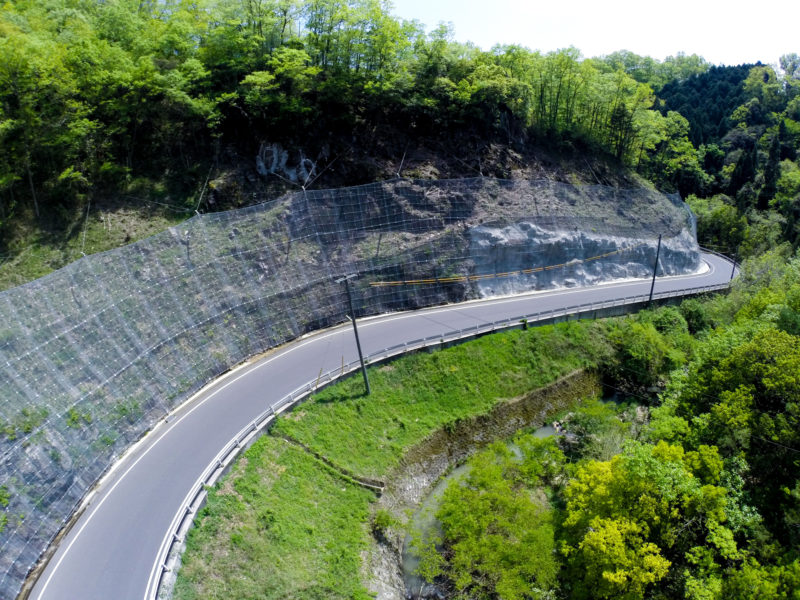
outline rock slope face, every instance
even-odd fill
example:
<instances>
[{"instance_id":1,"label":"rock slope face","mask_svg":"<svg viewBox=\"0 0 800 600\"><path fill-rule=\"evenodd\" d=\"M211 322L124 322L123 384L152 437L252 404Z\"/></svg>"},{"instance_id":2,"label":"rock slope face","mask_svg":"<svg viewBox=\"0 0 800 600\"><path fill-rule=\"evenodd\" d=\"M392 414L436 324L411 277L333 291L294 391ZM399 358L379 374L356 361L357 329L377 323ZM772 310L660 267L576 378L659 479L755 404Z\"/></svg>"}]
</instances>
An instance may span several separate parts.
<instances>
[{"instance_id":1,"label":"rock slope face","mask_svg":"<svg viewBox=\"0 0 800 600\"><path fill-rule=\"evenodd\" d=\"M657 235L665 237L660 264L665 273L691 272L699 263L692 218L680 199L641 189L627 190L598 186L573 186L545 181L509 181L479 178L467 180L429 181L398 180L336 190L299 192L242 210L198 216L153 237L113 251L87 257L37 281L0 293L0 587L13 598L27 573L95 481L123 451L158 420L210 380L250 356L310 331L344 321L348 301L336 277L355 272L354 297L358 316L537 288L572 285L651 274ZM536 268L533 273L499 277L494 274Z\"/></svg>"},{"instance_id":2,"label":"rock slope face","mask_svg":"<svg viewBox=\"0 0 800 600\"><path fill-rule=\"evenodd\" d=\"M697 271L700 267L700 257L694 232L687 227L677 236L663 239L659 252L657 240L623 236L580 229L552 228L530 219L513 223L502 227L479 226L469 230L470 254L478 272L503 275L478 281L478 289L481 296L502 295L549 288L583 286L621 279L644 278L652 275L657 253L658 252L658 275L676 275Z\"/></svg>"}]
</instances>

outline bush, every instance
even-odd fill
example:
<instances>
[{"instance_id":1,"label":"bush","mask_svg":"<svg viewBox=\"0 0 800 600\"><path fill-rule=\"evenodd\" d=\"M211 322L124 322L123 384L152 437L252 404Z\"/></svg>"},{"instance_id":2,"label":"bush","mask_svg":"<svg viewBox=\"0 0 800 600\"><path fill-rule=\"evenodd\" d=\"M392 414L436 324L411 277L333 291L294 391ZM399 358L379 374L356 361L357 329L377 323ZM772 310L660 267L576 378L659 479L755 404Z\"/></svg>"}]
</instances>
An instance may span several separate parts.
<instances>
[{"instance_id":1,"label":"bush","mask_svg":"<svg viewBox=\"0 0 800 600\"><path fill-rule=\"evenodd\" d=\"M705 303L695 298L690 298L682 302L679 309L686 323L688 330L691 334L695 334L713 327L713 321L709 314Z\"/></svg>"},{"instance_id":2,"label":"bush","mask_svg":"<svg viewBox=\"0 0 800 600\"><path fill-rule=\"evenodd\" d=\"M669 306L658 309L652 314L650 321L659 333L663 335L678 335L688 333L688 325L686 320L679 309L675 307Z\"/></svg>"},{"instance_id":3,"label":"bush","mask_svg":"<svg viewBox=\"0 0 800 600\"><path fill-rule=\"evenodd\" d=\"M614 455L620 452L624 440L629 434L631 425L619 418L618 412L622 408L612 402L606 402L596 399L586 401L580 406L566 416L561 422L563 428L567 435L559 438L560 444L565 453L571 460L575 461L587 458L599 460L608 460Z\"/></svg>"},{"instance_id":4,"label":"bush","mask_svg":"<svg viewBox=\"0 0 800 600\"><path fill-rule=\"evenodd\" d=\"M556 555L554 514L541 479L548 471L559 472L563 466L563 456L553 438L539 440L524 434L515 439L519 455L498 441L469 460L470 470L464 479L453 479L445 490L436 517L441 523L442 536L415 536L414 549L420 559L419 574L429 581L444 576L455 590L453 597L522 599L533 597L552 597L560 566Z\"/></svg>"},{"instance_id":5,"label":"bush","mask_svg":"<svg viewBox=\"0 0 800 600\"><path fill-rule=\"evenodd\" d=\"M398 525L397 521L391 513L385 509L378 509L375 513L372 520L372 532L378 537L383 537L388 530Z\"/></svg>"},{"instance_id":6,"label":"bush","mask_svg":"<svg viewBox=\"0 0 800 600\"><path fill-rule=\"evenodd\" d=\"M668 343L651 322L644 322L629 319L621 322L609 335L616 351L607 372L610 376L612 386L618 386L622 391L643 394L661 383L664 376L684 360L683 354Z\"/></svg>"}]
</instances>

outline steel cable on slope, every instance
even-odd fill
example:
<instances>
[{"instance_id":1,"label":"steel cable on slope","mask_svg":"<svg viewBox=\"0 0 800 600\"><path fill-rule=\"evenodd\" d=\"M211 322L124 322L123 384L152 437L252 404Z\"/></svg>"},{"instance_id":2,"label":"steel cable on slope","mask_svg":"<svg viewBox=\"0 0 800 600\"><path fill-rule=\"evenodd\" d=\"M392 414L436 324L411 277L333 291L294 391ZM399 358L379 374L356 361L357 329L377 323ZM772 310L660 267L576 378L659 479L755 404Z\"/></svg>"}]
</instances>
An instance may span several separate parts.
<instances>
[{"instance_id":1,"label":"steel cable on slope","mask_svg":"<svg viewBox=\"0 0 800 600\"><path fill-rule=\"evenodd\" d=\"M444 283L459 283L511 277L519 275L531 274L563 268L568 268L602 259L648 245L647 241L606 253L582 259L576 259L563 263L504 272L472 275L452 276L413 280L384 281L370 282L369 287L394 287L412 285L436 285Z\"/></svg>"}]
</instances>

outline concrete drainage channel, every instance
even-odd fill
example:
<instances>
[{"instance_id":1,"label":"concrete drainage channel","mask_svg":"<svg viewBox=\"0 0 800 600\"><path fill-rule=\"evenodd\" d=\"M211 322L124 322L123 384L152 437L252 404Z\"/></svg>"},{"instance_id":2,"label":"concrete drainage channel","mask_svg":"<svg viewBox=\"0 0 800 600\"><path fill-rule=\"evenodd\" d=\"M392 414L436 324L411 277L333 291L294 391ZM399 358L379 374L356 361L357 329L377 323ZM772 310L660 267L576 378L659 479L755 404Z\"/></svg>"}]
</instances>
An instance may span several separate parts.
<instances>
[{"instance_id":1,"label":"concrete drainage channel","mask_svg":"<svg viewBox=\"0 0 800 600\"><path fill-rule=\"evenodd\" d=\"M195 517L205 504L207 496L207 488L213 486L229 469L233 462L243 450L247 449L276 417L311 394L358 370L361 363L353 361L325 374L295 390L272 405L246 426L224 447L191 488L163 540L150 575L145 600L167 600L171 597L187 536ZM473 327L430 336L390 347L364 357L371 364L378 364L409 352L427 348L442 348L498 331L526 328L530 325L539 326L573 319L619 316L637 311L649 304L650 296L645 294L597 303L586 303L565 308L534 313L507 320L478 324ZM728 290L730 283L696 288L689 288L653 294L653 301L661 303L686 296Z\"/></svg>"}]
</instances>

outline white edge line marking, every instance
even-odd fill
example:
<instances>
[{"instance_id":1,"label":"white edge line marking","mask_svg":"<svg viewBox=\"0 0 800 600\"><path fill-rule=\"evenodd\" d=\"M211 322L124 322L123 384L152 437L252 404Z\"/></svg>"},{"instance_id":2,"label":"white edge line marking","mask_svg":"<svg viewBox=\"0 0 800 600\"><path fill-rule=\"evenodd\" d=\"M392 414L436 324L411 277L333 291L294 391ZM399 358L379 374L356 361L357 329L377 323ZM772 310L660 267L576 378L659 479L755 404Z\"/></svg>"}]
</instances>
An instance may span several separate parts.
<instances>
[{"instance_id":1,"label":"white edge line marking","mask_svg":"<svg viewBox=\"0 0 800 600\"><path fill-rule=\"evenodd\" d=\"M37 600L41 600L60 565L93 517L131 470L175 427L196 410L223 390L250 373L282 357L311 343L343 333L345 327L341 325L326 333L313 336L249 367L245 367L241 374L212 391L177 419L169 423L167 428L163 429L155 441L125 470L108 490L103 492L103 496L86 518L51 570L42 588L38 593ZM590 287L551 291L530 292L511 298L507 297L474 301L475 304L490 305L522 301L538 295L559 296L590 288ZM364 327L382 322L391 321L413 317L425 312L437 312L457 309L459 304L449 306L435 307L421 311L410 311L404 314L385 317L378 317L364 323ZM707 273L665 277L660 279L675 279L684 278L689 280L708 276L716 270L711 263L702 259L711 268ZM643 278L632 282L599 284L611 287L628 287L638 285L647 280ZM152 572L157 568L158 556L155 562L148 583L149 589ZM169 532L166 537L170 537L173 532ZM202 477L193 484L193 488Z\"/></svg>"}]
</instances>

